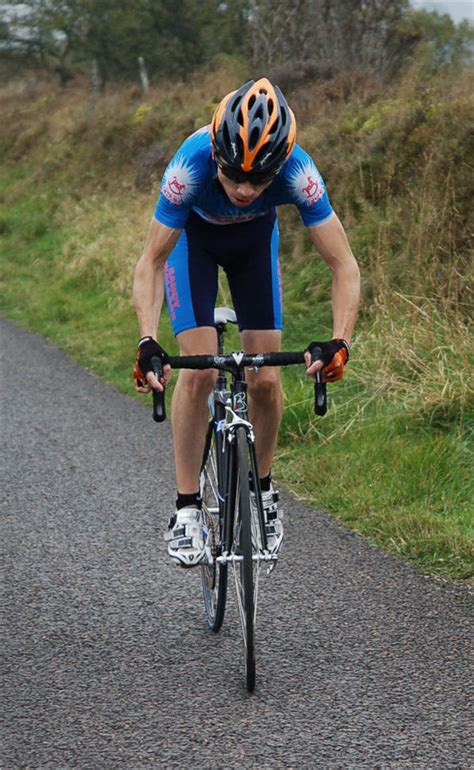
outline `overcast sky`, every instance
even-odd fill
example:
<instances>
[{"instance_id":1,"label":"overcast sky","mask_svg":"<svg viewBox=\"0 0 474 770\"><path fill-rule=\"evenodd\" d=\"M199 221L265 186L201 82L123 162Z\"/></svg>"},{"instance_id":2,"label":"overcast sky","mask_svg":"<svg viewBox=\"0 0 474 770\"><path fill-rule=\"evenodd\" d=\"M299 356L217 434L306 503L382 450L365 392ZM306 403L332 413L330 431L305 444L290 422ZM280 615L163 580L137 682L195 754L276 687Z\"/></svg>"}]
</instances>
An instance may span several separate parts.
<instances>
[{"instance_id":1,"label":"overcast sky","mask_svg":"<svg viewBox=\"0 0 474 770\"><path fill-rule=\"evenodd\" d=\"M463 19L467 19L474 24L474 0L411 0L411 4L416 7L423 8L429 11L436 11L443 14L450 14L454 21L457 23Z\"/></svg>"}]
</instances>

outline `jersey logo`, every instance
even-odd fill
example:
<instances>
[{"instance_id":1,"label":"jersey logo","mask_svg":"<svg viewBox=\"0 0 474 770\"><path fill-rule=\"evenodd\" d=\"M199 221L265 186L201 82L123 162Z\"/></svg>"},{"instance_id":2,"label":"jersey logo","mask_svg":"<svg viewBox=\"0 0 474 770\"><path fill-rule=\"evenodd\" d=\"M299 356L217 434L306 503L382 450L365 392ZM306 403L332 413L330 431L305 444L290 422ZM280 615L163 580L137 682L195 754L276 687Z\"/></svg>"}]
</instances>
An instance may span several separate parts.
<instances>
[{"instance_id":1,"label":"jersey logo","mask_svg":"<svg viewBox=\"0 0 474 770\"><path fill-rule=\"evenodd\" d=\"M177 179L175 175L172 180L168 182L168 188L173 195L182 196L186 188L186 183L180 184Z\"/></svg>"},{"instance_id":2,"label":"jersey logo","mask_svg":"<svg viewBox=\"0 0 474 770\"><path fill-rule=\"evenodd\" d=\"M193 196L196 186L196 173L192 164L186 158L181 155L177 155L170 163L165 172L163 179L161 191L168 201L176 205L186 205Z\"/></svg>"},{"instance_id":3,"label":"jersey logo","mask_svg":"<svg viewBox=\"0 0 474 770\"><path fill-rule=\"evenodd\" d=\"M314 165L310 163L301 164L299 162L290 173L289 178L290 184L297 201L301 205L312 206L323 197L325 190L324 184L321 176Z\"/></svg>"},{"instance_id":4,"label":"jersey logo","mask_svg":"<svg viewBox=\"0 0 474 770\"><path fill-rule=\"evenodd\" d=\"M308 199L312 199L317 195L319 188L318 182L314 181L311 176L308 176L308 185L302 189L306 195Z\"/></svg>"}]
</instances>

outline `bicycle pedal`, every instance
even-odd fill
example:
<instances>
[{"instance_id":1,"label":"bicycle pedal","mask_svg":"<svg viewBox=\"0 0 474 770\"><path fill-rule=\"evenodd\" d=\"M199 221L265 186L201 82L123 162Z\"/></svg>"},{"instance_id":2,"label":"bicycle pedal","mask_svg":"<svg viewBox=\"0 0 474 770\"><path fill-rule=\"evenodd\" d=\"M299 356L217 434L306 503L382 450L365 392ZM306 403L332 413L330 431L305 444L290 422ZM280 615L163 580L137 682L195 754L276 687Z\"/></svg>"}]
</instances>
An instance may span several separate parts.
<instances>
[{"instance_id":1,"label":"bicycle pedal","mask_svg":"<svg viewBox=\"0 0 474 770\"><path fill-rule=\"evenodd\" d=\"M270 576L276 568L277 564L278 564L278 560L275 560L271 562L267 568L267 576Z\"/></svg>"}]
</instances>

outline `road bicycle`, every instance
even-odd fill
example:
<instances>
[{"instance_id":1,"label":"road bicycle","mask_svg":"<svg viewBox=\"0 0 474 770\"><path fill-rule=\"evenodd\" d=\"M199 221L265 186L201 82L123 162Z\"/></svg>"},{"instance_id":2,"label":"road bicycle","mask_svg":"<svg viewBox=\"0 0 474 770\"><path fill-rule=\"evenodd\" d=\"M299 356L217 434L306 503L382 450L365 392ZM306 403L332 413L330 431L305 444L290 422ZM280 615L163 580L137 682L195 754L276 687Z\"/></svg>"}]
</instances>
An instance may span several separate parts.
<instances>
[{"instance_id":1,"label":"road bicycle","mask_svg":"<svg viewBox=\"0 0 474 770\"><path fill-rule=\"evenodd\" d=\"M216 308L215 323L218 340L218 355L179 356L169 358L172 369L218 369L218 375L213 392L209 398L209 422L200 474L200 485L206 542L206 558L200 565L205 609L209 628L217 633L223 624L226 606L229 568L234 578L238 610L242 630L246 687L249 692L254 691L256 678L255 633L260 578L263 570L270 574L276 564L279 555L268 551L253 428L248 418L247 388L245 368L257 370L265 366L284 366L304 363L304 352L247 354L240 352L224 353L224 337L227 323L237 323L235 312L228 308ZM315 385L315 412L324 415L327 408L326 386L318 376ZM164 394L153 390L153 418L160 423L166 418ZM153 358L152 363L157 377L163 375L160 358ZM313 352L313 361L320 357L321 351L317 349ZM227 374L231 374L231 383L228 389Z\"/></svg>"}]
</instances>

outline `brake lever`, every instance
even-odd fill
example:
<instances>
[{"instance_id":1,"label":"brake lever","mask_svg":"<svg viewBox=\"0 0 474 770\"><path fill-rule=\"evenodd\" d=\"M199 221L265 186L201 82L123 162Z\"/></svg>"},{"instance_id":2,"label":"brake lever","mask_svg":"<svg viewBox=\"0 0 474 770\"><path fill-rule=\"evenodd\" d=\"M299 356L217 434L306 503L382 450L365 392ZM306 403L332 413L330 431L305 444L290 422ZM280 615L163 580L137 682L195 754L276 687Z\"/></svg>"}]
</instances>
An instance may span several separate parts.
<instances>
[{"instance_id":1,"label":"brake lever","mask_svg":"<svg viewBox=\"0 0 474 770\"><path fill-rule=\"evenodd\" d=\"M322 370L320 370L315 374L314 393L314 409L316 414L323 417L327 411L327 391L326 384L322 379ZM316 346L311 352L312 362L314 362L322 357L322 349Z\"/></svg>"},{"instance_id":2,"label":"brake lever","mask_svg":"<svg viewBox=\"0 0 474 770\"><path fill-rule=\"evenodd\" d=\"M152 390L153 404L153 418L155 422L162 422L166 420L165 391L158 391L154 389ZM161 359L157 356L152 356L151 362L155 376L160 380L163 375L163 367Z\"/></svg>"}]
</instances>

